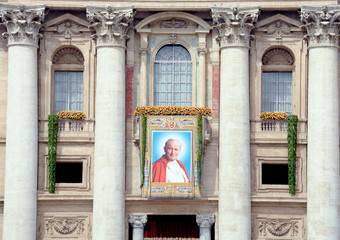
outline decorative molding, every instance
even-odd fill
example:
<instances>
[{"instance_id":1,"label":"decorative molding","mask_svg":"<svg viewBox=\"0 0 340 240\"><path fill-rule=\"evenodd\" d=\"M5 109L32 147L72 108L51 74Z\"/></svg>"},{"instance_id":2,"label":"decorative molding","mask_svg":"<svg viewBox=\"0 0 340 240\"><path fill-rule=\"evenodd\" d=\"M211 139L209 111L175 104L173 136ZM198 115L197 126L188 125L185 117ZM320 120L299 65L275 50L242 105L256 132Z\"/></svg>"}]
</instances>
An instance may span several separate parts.
<instances>
[{"instance_id":1,"label":"decorative molding","mask_svg":"<svg viewBox=\"0 0 340 240\"><path fill-rule=\"evenodd\" d=\"M279 20L271 24L267 27L266 32L269 35L274 35L277 40L278 40L282 39L284 35L288 35L291 33L291 29L289 25L282 21Z\"/></svg>"},{"instance_id":2,"label":"decorative molding","mask_svg":"<svg viewBox=\"0 0 340 240\"><path fill-rule=\"evenodd\" d=\"M262 64L265 65L293 65L294 63L294 58L290 52L282 48L273 48L271 49L270 49L263 55L262 60Z\"/></svg>"},{"instance_id":3,"label":"decorative molding","mask_svg":"<svg viewBox=\"0 0 340 240\"><path fill-rule=\"evenodd\" d=\"M82 53L76 48L72 46L65 46L67 47L63 47L56 51L56 52L53 57L52 62L54 64L76 64L83 65L84 63L84 58Z\"/></svg>"},{"instance_id":4,"label":"decorative molding","mask_svg":"<svg viewBox=\"0 0 340 240\"><path fill-rule=\"evenodd\" d=\"M56 34L63 35L65 39L72 39L72 37L77 36L84 32L89 32L88 26L89 24L88 22L84 20L69 13L63 15L53 19L47 22L44 26L44 31L47 32L55 32Z\"/></svg>"},{"instance_id":5,"label":"decorative molding","mask_svg":"<svg viewBox=\"0 0 340 240\"><path fill-rule=\"evenodd\" d=\"M214 26L218 32L218 39L220 42L221 48L228 47L249 47L249 42L251 35L251 31L254 27L254 25L257 20L259 13L259 8L223 8L215 7L211 9L211 13L213 21Z\"/></svg>"},{"instance_id":6,"label":"decorative molding","mask_svg":"<svg viewBox=\"0 0 340 240\"><path fill-rule=\"evenodd\" d=\"M281 40L285 37L290 36L295 32L301 32L301 28L300 27L301 23L300 22L296 20L281 14L277 14L275 15L267 18L260 21L256 24L256 30L259 32L264 32L268 37L272 37L276 39L277 40Z\"/></svg>"},{"instance_id":7,"label":"decorative molding","mask_svg":"<svg viewBox=\"0 0 340 240\"><path fill-rule=\"evenodd\" d=\"M49 218L45 218L44 221L46 234L47 236L62 235L84 235L85 229L85 221L86 219L79 217L51 217Z\"/></svg>"},{"instance_id":8,"label":"decorative molding","mask_svg":"<svg viewBox=\"0 0 340 240\"><path fill-rule=\"evenodd\" d=\"M210 228L213 223L215 223L215 216L212 214L199 214L197 215L196 216L196 221L200 228Z\"/></svg>"},{"instance_id":9,"label":"decorative molding","mask_svg":"<svg viewBox=\"0 0 340 240\"><path fill-rule=\"evenodd\" d=\"M40 37L43 36L39 32L41 25L44 20L45 12L44 14L45 8L44 6L29 6L31 7L22 6L0 5L0 18L3 23L7 28L7 32L3 33L2 36L8 40L8 46L20 44L21 45L30 45L38 47L38 42Z\"/></svg>"},{"instance_id":10,"label":"decorative molding","mask_svg":"<svg viewBox=\"0 0 340 240\"><path fill-rule=\"evenodd\" d=\"M64 38L67 39L71 39L72 37L72 35L79 35L80 33L79 25L74 23L75 22L69 21L65 21L67 22L61 23L61 24L57 26L57 32L60 34L64 35Z\"/></svg>"},{"instance_id":11,"label":"decorative molding","mask_svg":"<svg viewBox=\"0 0 340 240\"><path fill-rule=\"evenodd\" d=\"M338 47L338 41L340 18L340 6L326 6L322 7L302 7L300 17L304 28L308 31L306 36L309 41L309 47L326 46L334 47Z\"/></svg>"},{"instance_id":12,"label":"decorative molding","mask_svg":"<svg viewBox=\"0 0 340 240\"><path fill-rule=\"evenodd\" d=\"M144 19L138 23L135 27L136 31L140 33L141 32L151 32L150 26L154 23L160 22L160 23L164 22L168 22L172 20L173 19L176 21L183 21L187 24L185 28L189 28L189 26L196 26L198 27L194 28L192 33L201 32L209 33L211 28L211 26L201 18L191 14L183 12L160 12L162 13L157 13L150 16ZM158 30L152 29L152 33L156 33L157 31ZM160 24L161 29L162 25Z\"/></svg>"},{"instance_id":13,"label":"decorative molding","mask_svg":"<svg viewBox=\"0 0 340 240\"><path fill-rule=\"evenodd\" d=\"M50 212L42 215L38 215L39 221L39 228L37 239L51 240L62 239L91 239L91 218L90 213L86 212L81 213L81 212L77 213L59 212Z\"/></svg>"},{"instance_id":14,"label":"decorative molding","mask_svg":"<svg viewBox=\"0 0 340 240\"><path fill-rule=\"evenodd\" d=\"M134 215L129 215L128 220L128 221L133 227L134 228L144 228L145 225L147 221L147 215L143 214L143 215L132 214Z\"/></svg>"},{"instance_id":15,"label":"decorative molding","mask_svg":"<svg viewBox=\"0 0 340 240\"><path fill-rule=\"evenodd\" d=\"M298 238L302 231L302 229L300 229L301 219L289 219L282 219L276 218L278 219L268 218L260 218L262 219L257 219L258 223L258 235L261 237L272 237L276 237L281 239L281 237L289 237L289 239L301 239L299 238Z\"/></svg>"},{"instance_id":16,"label":"decorative molding","mask_svg":"<svg viewBox=\"0 0 340 240\"><path fill-rule=\"evenodd\" d=\"M160 22L160 28L186 28L188 25L186 21L179 19L173 18L169 20L164 20Z\"/></svg>"},{"instance_id":17,"label":"decorative molding","mask_svg":"<svg viewBox=\"0 0 340 240\"><path fill-rule=\"evenodd\" d=\"M96 32L95 36L97 40L97 47L106 46L112 46L125 47L125 40L128 38L127 33L130 27L133 20L134 13L132 8L123 8L101 7L87 7L87 17L90 23L90 27L93 28Z\"/></svg>"}]
</instances>

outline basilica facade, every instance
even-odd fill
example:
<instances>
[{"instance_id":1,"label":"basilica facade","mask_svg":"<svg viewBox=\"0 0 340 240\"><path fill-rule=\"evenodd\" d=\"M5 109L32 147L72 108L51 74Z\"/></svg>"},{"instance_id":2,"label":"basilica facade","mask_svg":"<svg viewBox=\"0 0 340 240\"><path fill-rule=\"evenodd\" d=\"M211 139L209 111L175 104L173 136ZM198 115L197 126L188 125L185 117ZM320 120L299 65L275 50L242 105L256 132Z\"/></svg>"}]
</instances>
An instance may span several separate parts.
<instances>
[{"instance_id":1,"label":"basilica facade","mask_svg":"<svg viewBox=\"0 0 340 240\"><path fill-rule=\"evenodd\" d=\"M182 239L225 240L340 240L339 93L339 58L340 6L337 1L326 0L276 1L269 0L245 1L202 1L198 0L176 1L158 0L115 1L9 0L0 2L0 157L0 240L96 239L101 240Z\"/></svg>"}]
</instances>

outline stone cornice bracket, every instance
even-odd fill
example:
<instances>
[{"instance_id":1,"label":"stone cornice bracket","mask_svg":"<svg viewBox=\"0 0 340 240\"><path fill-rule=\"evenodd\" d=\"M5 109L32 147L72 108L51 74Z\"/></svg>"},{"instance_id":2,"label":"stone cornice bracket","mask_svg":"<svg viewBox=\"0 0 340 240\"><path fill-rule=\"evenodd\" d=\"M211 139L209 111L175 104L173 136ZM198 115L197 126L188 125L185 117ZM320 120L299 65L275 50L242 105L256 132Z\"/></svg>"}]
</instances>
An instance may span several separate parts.
<instances>
[{"instance_id":1,"label":"stone cornice bracket","mask_svg":"<svg viewBox=\"0 0 340 240\"><path fill-rule=\"evenodd\" d=\"M215 216L212 214L200 214L196 215L196 221L199 227L204 228L210 228L213 223L215 223Z\"/></svg>"},{"instance_id":2,"label":"stone cornice bracket","mask_svg":"<svg viewBox=\"0 0 340 240\"><path fill-rule=\"evenodd\" d=\"M90 28L94 29L96 33L94 35L97 41L97 47L108 46L125 47L125 43L127 38L128 38L127 33L130 27L133 20L134 12L132 8L123 8L101 7L87 7L87 17L90 23Z\"/></svg>"},{"instance_id":3,"label":"stone cornice bracket","mask_svg":"<svg viewBox=\"0 0 340 240\"><path fill-rule=\"evenodd\" d=\"M128 221L133 227L134 228L144 228L145 225L147 221L147 215L129 215L128 220Z\"/></svg>"},{"instance_id":4,"label":"stone cornice bracket","mask_svg":"<svg viewBox=\"0 0 340 240\"><path fill-rule=\"evenodd\" d=\"M340 6L325 6L323 7L301 7L300 19L303 24L302 27L307 30L307 35L305 36L309 41L309 47L316 47L320 46L337 47L338 45L339 28L340 20Z\"/></svg>"},{"instance_id":5,"label":"stone cornice bracket","mask_svg":"<svg viewBox=\"0 0 340 240\"><path fill-rule=\"evenodd\" d=\"M214 28L216 28L218 32L218 38L217 38L220 42L221 48L228 47L249 47L249 42L251 35L251 30L253 29L258 17L259 13L259 8L225 8L215 7L211 9L211 13L213 21Z\"/></svg>"},{"instance_id":6,"label":"stone cornice bracket","mask_svg":"<svg viewBox=\"0 0 340 240\"><path fill-rule=\"evenodd\" d=\"M6 26L7 31L1 35L6 39L8 39L8 46L15 45L30 45L38 48L38 42L40 37L42 36L39 31L44 20L45 12L45 6L22 6L4 5L0 5L0 14L1 24Z\"/></svg>"}]
</instances>

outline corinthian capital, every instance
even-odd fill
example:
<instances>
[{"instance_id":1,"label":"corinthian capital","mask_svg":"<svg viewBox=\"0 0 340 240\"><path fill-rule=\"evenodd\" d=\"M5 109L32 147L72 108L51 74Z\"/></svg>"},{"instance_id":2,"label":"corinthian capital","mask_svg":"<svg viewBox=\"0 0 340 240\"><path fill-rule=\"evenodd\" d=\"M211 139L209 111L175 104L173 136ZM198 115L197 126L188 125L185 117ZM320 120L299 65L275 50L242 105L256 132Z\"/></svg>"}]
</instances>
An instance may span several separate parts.
<instances>
[{"instance_id":1,"label":"corinthian capital","mask_svg":"<svg viewBox=\"0 0 340 240\"><path fill-rule=\"evenodd\" d=\"M216 8L211 9L212 16L214 25L218 32L218 38L221 44L221 48L231 46L249 47L250 32L254 28L254 24L257 20L259 13L259 8Z\"/></svg>"},{"instance_id":2,"label":"corinthian capital","mask_svg":"<svg viewBox=\"0 0 340 240\"><path fill-rule=\"evenodd\" d=\"M135 228L144 228L145 223L146 225L147 219L147 215L129 215L128 220L129 223Z\"/></svg>"},{"instance_id":3,"label":"corinthian capital","mask_svg":"<svg viewBox=\"0 0 340 240\"><path fill-rule=\"evenodd\" d=\"M116 46L125 47L125 41L127 38L127 33L132 22L134 13L132 8L123 8L101 7L87 7L87 17L90 22L91 26L96 32L95 36L97 40L97 46Z\"/></svg>"},{"instance_id":4,"label":"corinthian capital","mask_svg":"<svg viewBox=\"0 0 340 240\"><path fill-rule=\"evenodd\" d=\"M199 226L200 227L205 228L203 227L207 228L210 228L211 226L215 221L215 216L212 214L198 214L200 215L196 215L196 221Z\"/></svg>"},{"instance_id":5,"label":"corinthian capital","mask_svg":"<svg viewBox=\"0 0 340 240\"><path fill-rule=\"evenodd\" d=\"M35 7L22 6L0 5L0 17L2 24L6 26L7 32L3 33L3 37L8 39L8 45L14 45L19 44L32 45L37 47L39 38L42 35L39 32L41 25L44 19L44 15L45 7L41 6L33 6Z\"/></svg>"},{"instance_id":6,"label":"corinthian capital","mask_svg":"<svg viewBox=\"0 0 340 240\"><path fill-rule=\"evenodd\" d=\"M306 37L308 38L310 47L321 46L337 46L338 42L339 27L340 21L340 6L327 6L323 7L302 7L300 17L304 27L307 31Z\"/></svg>"}]
</instances>

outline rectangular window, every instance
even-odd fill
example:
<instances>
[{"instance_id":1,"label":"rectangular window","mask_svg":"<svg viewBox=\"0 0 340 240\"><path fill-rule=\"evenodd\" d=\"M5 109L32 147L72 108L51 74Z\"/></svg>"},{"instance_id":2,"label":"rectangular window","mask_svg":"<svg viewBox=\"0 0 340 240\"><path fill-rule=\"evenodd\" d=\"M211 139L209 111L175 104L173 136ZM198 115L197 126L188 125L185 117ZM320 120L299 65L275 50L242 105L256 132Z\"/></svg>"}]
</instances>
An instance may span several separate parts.
<instances>
[{"instance_id":1,"label":"rectangular window","mask_svg":"<svg viewBox=\"0 0 340 240\"><path fill-rule=\"evenodd\" d=\"M54 74L54 112L63 111L83 111L83 71L55 71Z\"/></svg>"},{"instance_id":2,"label":"rectangular window","mask_svg":"<svg viewBox=\"0 0 340 240\"><path fill-rule=\"evenodd\" d=\"M58 162L57 160L56 165L56 183L82 183L83 181L83 163L82 161L74 162Z\"/></svg>"},{"instance_id":3,"label":"rectangular window","mask_svg":"<svg viewBox=\"0 0 340 240\"><path fill-rule=\"evenodd\" d=\"M285 72L269 72L264 71L266 72L262 72L262 108L262 112L286 112L291 113L292 86L292 72L289 71Z\"/></svg>"},{"instance_id":4,"label":"rectangular window","mask_svg":"<svg viewBox=\"0 0 340 240\"><path fill-rule=\"evenodd\" d=\"M262 175L261 173L262 179L262 184L281 185L288 185L288 164L283 164L285 163L280 164L264 163L262 163Z\"/></svg>"}]
</instances>

